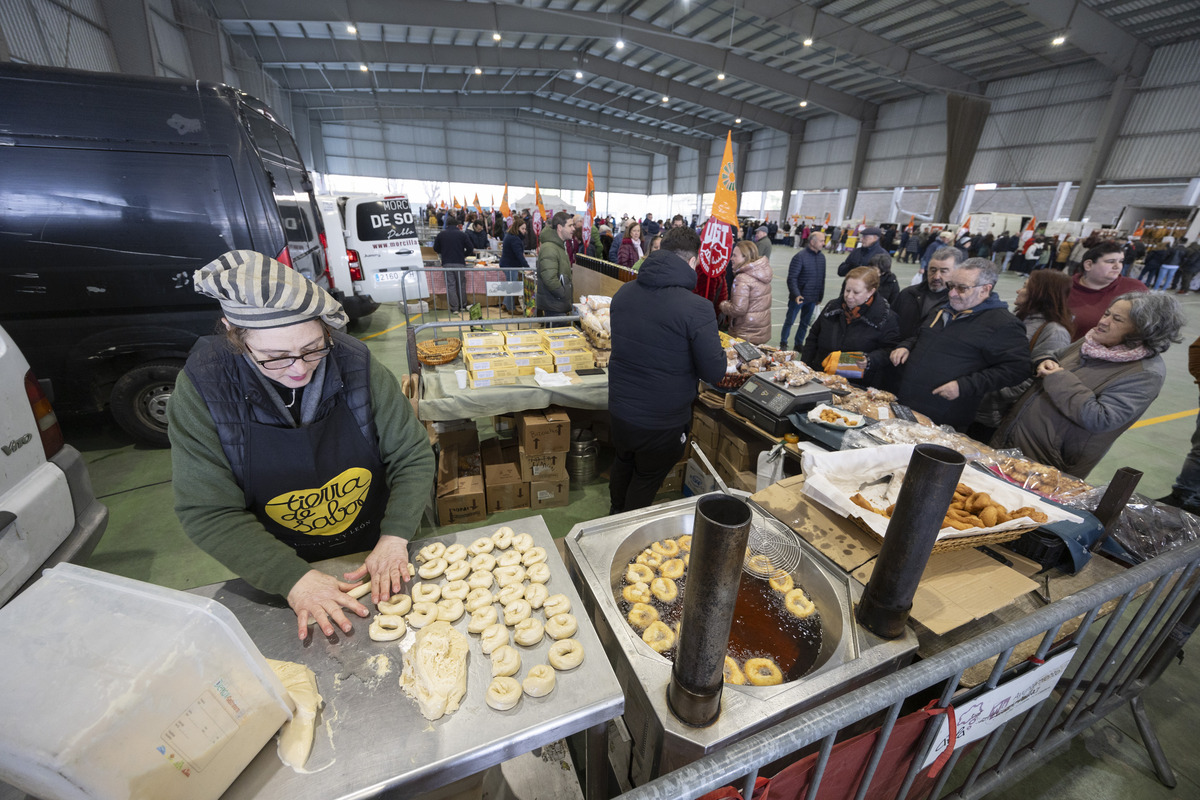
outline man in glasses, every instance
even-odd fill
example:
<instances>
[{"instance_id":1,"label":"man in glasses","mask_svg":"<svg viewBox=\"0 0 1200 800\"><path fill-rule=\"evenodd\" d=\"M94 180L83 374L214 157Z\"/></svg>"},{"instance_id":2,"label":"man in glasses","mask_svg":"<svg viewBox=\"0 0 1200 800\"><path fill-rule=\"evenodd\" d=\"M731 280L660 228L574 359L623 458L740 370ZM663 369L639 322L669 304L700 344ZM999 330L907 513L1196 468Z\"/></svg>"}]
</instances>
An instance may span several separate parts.
<instances>
[{"instance_id":1,"label":"man in glasses","mask_svg":"<svg viewBox=\"0 0 1200 800\"><path fill-rule=\"evenodd\" d=\"M934 308L921 323L916 332L890 353L892 364L902 368L898 393L899 399L914 410L926 414L938 424L948 424L963 432L973 419L980 401L989 392L1018 384L1032 374L1024 327L993 291L997 279L996 266L986 259L971 257L954 270L946 282L948 289L947 302Z\"/></svg>"}]
</instances>

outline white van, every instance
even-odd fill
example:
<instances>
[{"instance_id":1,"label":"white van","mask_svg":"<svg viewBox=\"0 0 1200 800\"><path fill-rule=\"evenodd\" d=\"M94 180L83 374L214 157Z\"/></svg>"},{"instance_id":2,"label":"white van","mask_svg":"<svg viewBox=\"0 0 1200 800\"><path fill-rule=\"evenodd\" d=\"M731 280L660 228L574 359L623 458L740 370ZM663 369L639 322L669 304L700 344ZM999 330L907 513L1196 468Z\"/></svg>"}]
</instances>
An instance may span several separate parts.
<instances>
[{"instance_id":1,"label":"white van","mask_svg":"<svg viewBox=\"0 0 1200 800\"><path fill-rule=\"evenodd\" d=\"M340 298L352 324L369 317L379 307L380 302L371 296L370 287L360 266L350 264L338 202L341 198L330 196L317 196L317 202L324 223L327 253L327 265L332 285L340 289L342 294Z\"/></svg>"},{"instance_id":2,"label":"white van","mask_svg":"<svg viewBox=\"0 0 1200 800\"><path fill-rule=\"evenodd\" d=\"M406 273L411 269L424 267L417 231L417 220L405 195L387 196L348 196L338 198L338 206L346 243L346 248L351 270L358 264L371 297L378 302L418 301L429 297L428 282L423 273Z\"/></svg>"}]
</instances>

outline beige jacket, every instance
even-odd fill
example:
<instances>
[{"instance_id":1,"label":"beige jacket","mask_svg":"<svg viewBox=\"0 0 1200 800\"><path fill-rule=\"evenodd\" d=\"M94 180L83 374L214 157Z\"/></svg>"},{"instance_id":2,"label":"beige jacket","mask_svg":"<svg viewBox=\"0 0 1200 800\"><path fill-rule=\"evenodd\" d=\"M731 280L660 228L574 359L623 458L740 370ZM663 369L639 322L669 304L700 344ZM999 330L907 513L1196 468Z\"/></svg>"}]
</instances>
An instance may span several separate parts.
<instances>
[{"instance_id":1,"label":"beige jacket","mask_svg":"<svg viewBox=\"0 0 1200 800\"><path fill-rule=\"evenodd\" d=\"M773 274L767 258L761 257L755 261L745 264L736 272L730 299L721 304L720 311L730 317L729 334L755 344L767 343L771 335L771 283Z\"/></svg>"}]
</instances>

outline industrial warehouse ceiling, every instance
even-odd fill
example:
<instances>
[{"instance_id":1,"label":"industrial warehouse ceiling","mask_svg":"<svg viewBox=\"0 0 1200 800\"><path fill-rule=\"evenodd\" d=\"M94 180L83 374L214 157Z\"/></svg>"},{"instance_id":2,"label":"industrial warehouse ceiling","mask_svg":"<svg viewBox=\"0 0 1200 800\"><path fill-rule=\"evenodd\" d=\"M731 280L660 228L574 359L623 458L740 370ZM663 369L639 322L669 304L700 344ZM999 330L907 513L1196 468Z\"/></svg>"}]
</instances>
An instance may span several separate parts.
<instances>
[{"instance_id":1,"label":"industrial warehouse ceiling","mask_svg":"<svg viewBox=\"0 0 1200 800\"><path fill-rule=\"evenodd\" d=\"M1143 76L1155 47L1200 37L1200 4L1194 0L725 0L535 0L531 2L473 2L469 0L209 0L226 31L290 93L294 104L321 119L516 118L655 151L674 146L699 147L733 129L737 136L765 128L798 133L806 119L832 112L858 120L872 120L880 103L929 94L982 96L989 81L1078 64L1098 65L1112 75Z\"/></svg>"}]
</instances>

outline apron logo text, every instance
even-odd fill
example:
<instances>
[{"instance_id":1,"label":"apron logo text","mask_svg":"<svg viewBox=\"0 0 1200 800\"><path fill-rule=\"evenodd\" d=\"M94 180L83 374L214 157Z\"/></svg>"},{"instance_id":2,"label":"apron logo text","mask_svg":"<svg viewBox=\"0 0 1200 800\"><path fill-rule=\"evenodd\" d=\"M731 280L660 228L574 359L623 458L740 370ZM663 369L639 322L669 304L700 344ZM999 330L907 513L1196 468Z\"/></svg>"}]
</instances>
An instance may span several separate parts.
<instances>
[{"instance_id":1,"label":"apron logo text","mask_svg":"<svg viewBox=\"0 0 1200 800\"><path fill-rule=\"evenodd\" d=\"M318 536L332 536L343 532L353 524L365 502L372 482L371 471L360 467L353 467L346 470L319 488L293 490L279 495L267 502L265 509L270 518L284 527L297 533Z\"/></svg>"}]
</instances>

